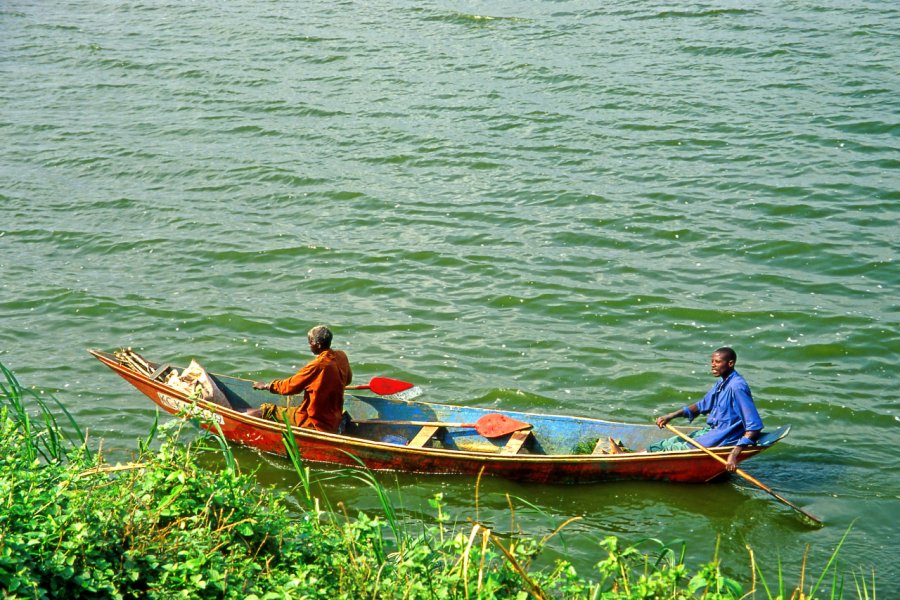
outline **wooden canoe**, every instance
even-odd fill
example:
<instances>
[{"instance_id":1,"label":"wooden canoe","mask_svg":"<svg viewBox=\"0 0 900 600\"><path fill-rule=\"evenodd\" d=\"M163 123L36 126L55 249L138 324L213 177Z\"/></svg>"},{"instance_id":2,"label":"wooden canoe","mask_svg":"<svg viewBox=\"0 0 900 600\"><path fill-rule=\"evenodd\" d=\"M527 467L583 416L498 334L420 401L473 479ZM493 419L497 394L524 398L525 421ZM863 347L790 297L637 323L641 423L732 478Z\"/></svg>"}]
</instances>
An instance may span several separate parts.
<instances>
[{"instance_id":1,"label":"wooden canoe","mask_svg":"<svg viewBox=\"0 0 900 600\"><path fill-rule=\"evenodd\" d=\"M530 482L578 484L618 480L656 480L680 482L708 482L726 473L722 464L698 449L648 454L640 449L670 435L653 424L627 424L582 417L536 414L347 394L344 408L351 418L340 435L299 428L291 428L304 459L312 463L357 467L358 463L348 454L352 454L370 469L433 474L483 474ZM228 440L269 453L286 455L282 437L286 425L243 414L265 402L277 402L280 398L264 391L253 390L251 381L223 375L209 374L231 403L231 408L202 400L191 400L188 395L164 381L165 366L149 362L140 370L114 354L89 349L90 353L169 413L198 420L201 427L209 428L214 420ZM531 424L533 428L492 439L480 435L470 426L453 426L473 423L495 413ZM744 451L739 458L746 461L788 435L790 425L763 434L755 446ZM575 451L599 439L599 447L606 447L608 438L614 438L633 451L617 454L582 454ZM711 449L726 459L732 446Z\"/></svg>"}]
</instances>

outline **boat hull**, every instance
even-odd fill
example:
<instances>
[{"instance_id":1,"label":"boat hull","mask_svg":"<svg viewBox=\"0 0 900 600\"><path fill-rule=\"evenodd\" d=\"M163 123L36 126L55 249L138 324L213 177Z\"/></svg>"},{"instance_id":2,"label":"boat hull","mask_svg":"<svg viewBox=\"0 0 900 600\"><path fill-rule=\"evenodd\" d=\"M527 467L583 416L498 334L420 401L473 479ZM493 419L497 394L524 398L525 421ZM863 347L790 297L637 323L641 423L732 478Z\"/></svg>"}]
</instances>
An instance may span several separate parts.
<instances>
[{"instance_id":1,"label":"boat hull","mask_svg":"<svg viewBox=\"0 0 900 600\"><path fill-rule=\"evenodd\" d=\"M712 481L725 473L722 464L699 450L653 453L639 452L605 455L539 452L507 455L500 452L506 439L486 440L470 429L455 430L450 441L456 449L407 446L402 443L415 428L374 430L375 439L320 432L308 429L290 428L304 460L312 463L356 467L361 463L371 470L435 474L490 475L523 482L566 484L581 484L620 480L650 480L697 483ZM480 414L502 412L510 417L535 423L536 448L554 448L572 436L588 434L599 437L608 432L612 437L641 440L660 435L655 426L621 424L592 419L561 416L547 416L416 402L388 402L383 399L352 395L346 402L365 419L470 422ZM192 401L181 391L125 365L113 353L89 352L168 413L197 420L201 427L220 430L229 441L277 455L287 455L282 437L287 428L284 424L252 417L242 412L202 401ZM233 404L246 409L258 404L260 397L251 398L250 381L214 376ZM763 443L742 452L741 461L751 458L784 437L790 428L786 427L767 435ZM711 449L726 459L731 447ZM384 435L389 432L408 435Z\"/></svg>"}]
</instances>

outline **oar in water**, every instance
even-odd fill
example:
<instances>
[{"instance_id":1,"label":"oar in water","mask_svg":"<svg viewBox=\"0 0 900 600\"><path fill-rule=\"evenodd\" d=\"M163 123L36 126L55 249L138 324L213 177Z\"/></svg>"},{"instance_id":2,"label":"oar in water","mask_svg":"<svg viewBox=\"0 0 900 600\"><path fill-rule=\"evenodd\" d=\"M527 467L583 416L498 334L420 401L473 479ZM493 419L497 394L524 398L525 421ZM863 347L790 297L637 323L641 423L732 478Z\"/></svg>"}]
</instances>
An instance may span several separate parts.
<instances>
[{"instance_id":1,"label":"oar in water","mask_svg":"<svg viewBox=\"0 0 900 600\"><path fill-rule=\"evenodd\" d=\"M516 420L501 414L491 413L481 417L474 423L402 420L380 420L376 419L355 421L356 423L367 424L403 425L427 427L474 428L478 434L486 438L493 438L502 437L518 431L531 428L531 424Z\"/></svg>"},{"instance_id":2,"label":"oar in water","mask_svg":"<svg viewBox=\"0 0 900 600\"><path fill-rule=\"evenodd\" d=\"M818 526L823 526L823 522L818 518L809 513L778 494L770 488L753 477L738 467L735 472L746 480L752 483L782 502L794 509L798 511L804 516ZM665 427L678 436L715 459L724 465L727 465L727 460L714 453L693 439L666 423Z\"/></svg>"},{"instance_id":3,"label":"oar in water","mask_svg":"<svg viewBox=\"0 0 900 600\"><path fill-rule=\"evenodd\" d=\"M376 395L385 396L392 396L397 399L408 400L420 396L423 392L423 390L411 383L384 377L373 377L368 384L349 386L345 389L352 390L369 390Z\"/></svg>"}]
</instances>

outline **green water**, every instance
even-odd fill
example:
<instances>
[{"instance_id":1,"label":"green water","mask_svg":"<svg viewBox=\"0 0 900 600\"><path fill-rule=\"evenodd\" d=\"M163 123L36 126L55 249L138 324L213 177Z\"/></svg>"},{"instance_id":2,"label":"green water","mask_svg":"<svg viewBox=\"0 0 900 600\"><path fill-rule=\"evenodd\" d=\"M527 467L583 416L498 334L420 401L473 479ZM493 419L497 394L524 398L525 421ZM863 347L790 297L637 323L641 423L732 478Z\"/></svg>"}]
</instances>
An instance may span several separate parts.
<instances>
[{"instance_id":1,"label":"green water","mask_svg":"<svg viewBox=\"0 0 900 600\"><path fill-rule=\"evenodd\" d=\"M286 374L307 360L304 332L319 322L331 324L360 381L381 375L414 381L435 401L646 422L699 396L714 382L707 369L711 349L731 344L768 427L791 423L794 431L782 445L746 465L748 471L828 524L811 531L786 507L741 481L701 486L641 483L556 488L482 481L478 517L506 532L513 526L542 535L576 515L552 550L590 572L602 537L686 539L692 557L709 558L718 535L732 572L747 576L746 542L796 574L807 543L815 576L851 522L854 528L841 555L845 565L874 569L885 598L900 586L896 557L900 487L897 384L900 88L900 9L892 2L537 2L87 2L6 2L0 7L0 359L24 381L56 393L110 454L130 448L153 422L153 405L86 354L84 348L136 347L149 358L184 363L195 357L213 371L262 378ZM397 480L409 520L432 513L426 499L442 491L455 518L475 517L473 479L406 475ZM293 484L286 462L240 450L240 462L267 483ZM368 489L329 483L329 495L355 509L377 509Z\"/></svg>"}]
</instances>

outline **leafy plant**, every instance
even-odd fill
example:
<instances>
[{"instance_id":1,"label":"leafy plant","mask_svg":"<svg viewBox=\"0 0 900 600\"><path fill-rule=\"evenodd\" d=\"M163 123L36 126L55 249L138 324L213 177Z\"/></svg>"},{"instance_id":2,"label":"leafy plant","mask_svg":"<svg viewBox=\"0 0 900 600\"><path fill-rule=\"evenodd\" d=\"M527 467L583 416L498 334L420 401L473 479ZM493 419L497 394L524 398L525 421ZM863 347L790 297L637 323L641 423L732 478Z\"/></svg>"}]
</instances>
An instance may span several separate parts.
<instances>
[{"instance_id":1,"label":"leafy plant","mask_svg":"<svg viewBox=\"0 0 900 600\"><path fill-rule=\"evenodd\" d=\"M599 441L599 438L593 438L589 439L583 439L578 442L573 449L572 454L581 455L588 455L593 454L594 449L596 445Z\"/></svg>"},{"instance_id":2,"label":"leafy plant","mask_svg":"<svg viewBox=\"0 0 900 600\"><path fill-rule=\"evenodd\" d=\"M453 598L506 598L703 599L716 600L744 598L743 585L724 574L717 557L693 571L684 563L685 545L648 539L629 546L613 536L599 542L606 556L591 574L581 574L564 559L540 568L537 560L571 519L540 540L519 532L502 535L486 525L447 515L441 494L431 500L435 518L411 527L375 474L363 468L314 474L305 464L292 434L284 439L298 478L305 510L292 513L284 494L261 488L252 476L243 474L220 430L208 423L209 431L185 444L182 419L153 424L147 437L139 440L136 459L128 464L106 465L99 453L89 453L77 426L59 402L77 436L65 436L42 396L24 390L4 366L5 384L0 384L0 589L7 598L243 598L259 600L281 598ZM371 487L380 501L383 517L320 509L328 500L312 495L315 482L338 477L355 479ZM812 598L830 583L829 598L843 598L846 589L836 559L849 528L819 578L804 592L805 558L793 597ZM787 598L782 566L778 563L777 589L770 589L751 550L751 564L769 599ZM858 599L875 600L875 579L853 574ZM514 515L513 497L507 497Z\"/></svg>"}]
</instances>

